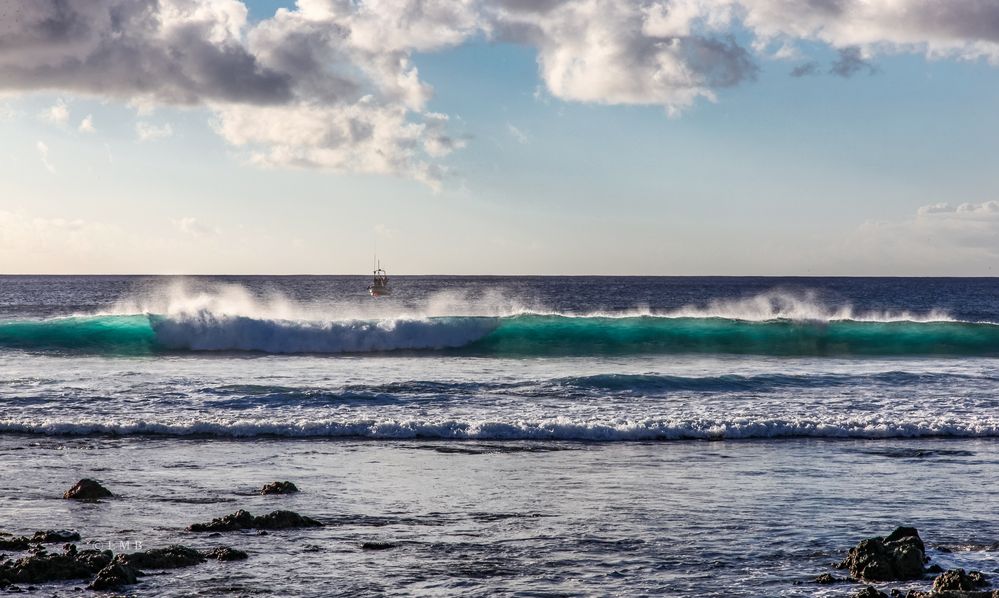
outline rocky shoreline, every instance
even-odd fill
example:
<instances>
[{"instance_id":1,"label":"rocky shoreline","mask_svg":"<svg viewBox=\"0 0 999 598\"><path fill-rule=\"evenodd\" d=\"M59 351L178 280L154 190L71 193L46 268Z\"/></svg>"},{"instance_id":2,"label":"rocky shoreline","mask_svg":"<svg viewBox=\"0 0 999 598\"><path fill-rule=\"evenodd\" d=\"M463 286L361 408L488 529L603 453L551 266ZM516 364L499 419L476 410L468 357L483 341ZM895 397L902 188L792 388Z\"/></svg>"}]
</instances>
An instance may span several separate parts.
<instances>
[{"instance_id":1,"label":"rocky shoreline","mask_svg":"<svg viewBox=\"0 0 999 598\"><path fill-rule=\"evenodd\" d=\"M851 549L843 561L835 565L835 568L848 571L848 579L838 579L829 573L819 575L813 582L820 584L827 584L840 582L871 583L925 580L927 576L936 574L928 590L912 589L904 590L892 589L890 593L881 592L875 585L867 585L854 594L854 598L999 598L999 589L988 591L989 581L982 572L960 569L944 570L938 565L931 565L925 550L925 545L916 528L903 526L897 528L887 536L864 539Z\"/></svg>"},{"instance_id":2,"label":"rocky shoreline","mask_svg":"<svg viewBox=\"0 0 999 598\"><path fill-rule=\"evenodd\" d=\"M0 530L0 550L23 554L14 558L0 552L0 590L9 594L40 589L35 585L61 581L87 581L86 589L97 591L120 590L127 586L139 583L148 570L167 570L195 566L210 560L228 562L249 559L247 552L227 545L220 545L201 551L179 544L149 550L115 554L112 550L80 549L76 543L84 540L78 532L65 530L41 530L30 536L17 536ZM276 510L261 516L254 516L243 509L200 525L196 523L187 527L188 532L210 532L213 538L224 532L247 529L274 530L324 526L320 521L285 510ZM96 503L114 497L113 493L95 480L84 478L63 494L64 499ZM263 487L261 494L283 494L299 491L292 482L272 482ZM47 545L63 543L60 551L50 551Z\"/></svg>"},{"instance_id":3,"label":"rocky shoreline","mask_svg":"<svg viewBox=\"0 0 999 598\"><path fill-rule=\"evenodd\" d=\"M250 559L252 555L240 548L224 544L199 549L180 544L126 553L77 546L88 539L71 530L41 530L29 534L17 535L0 531L0 592L13 593L51 590L45 584L70 581L81 583L72 590L88 589L99 592L124 592L154 570L169 575L170 570L198 566L211 560L228 563ZM863 539L847 551L842 561L830 566L845 573L825 572L808 581L797 581L799 585L845 585L843 595L864 598L999 598L999 589L990 589L990 581L983 573L958 568L947 570L930 562L924 541L914 527L898 527L888 535ZM278 530L325 527L323 521L288 510L278 509L259 515L238 509L206 522L192 523L180 529L201 538L221 538L224 533L255 529L259 536ZM118 498L96 480L82 479L65 493L64 499L98 504ZM299 489L291 481L266 483L259 492L260 496L298 493ZM397 548L394 542L372 541L357 545L361 551L381 551ZM898 589L899 581L919 585Z\"/></svg>"}]
</instances>

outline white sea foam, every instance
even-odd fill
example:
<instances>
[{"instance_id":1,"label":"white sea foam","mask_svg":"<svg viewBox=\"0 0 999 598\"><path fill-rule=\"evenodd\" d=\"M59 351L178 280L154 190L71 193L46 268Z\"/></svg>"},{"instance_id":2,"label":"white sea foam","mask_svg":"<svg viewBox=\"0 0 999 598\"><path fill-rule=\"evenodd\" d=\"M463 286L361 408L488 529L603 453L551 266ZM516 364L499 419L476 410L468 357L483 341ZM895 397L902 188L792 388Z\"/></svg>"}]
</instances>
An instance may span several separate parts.
<instances>
[{"instance_id":1,"label":"white sea foam","mask_svg":"<svg viewBox=\"0 0 999 598\"><path fill-rule=\"evenodd\" d=\"M245 318L268 321L294 321L321 324L350 321L402 321L446 317L506 317L524 315L618 318L641 317L674 318L717 318L758 322L776 320L822 322L841 321L888 322L942 322L956 320L942 309L919 313L902 310L861 311L848 304L833 305L823 301L814 291L794 292L775 290L737 299L712 300L704 304L694 304L670 310L655 310L643 304L624 310L595 310L583 312L569 312L550 309L538 300L520 297L502 288L472 294L458 290L447 290L433 293L416 304L403 303L390 298L372 302L330 300L322 303L297 302L275 291L259 296L236 284L219 284L197 289L182 280L136 297L122 299L111 309L96 315L154 314L176 319L203 318Z\"/></svg>"},{"instance_id":2,"label":"white sea foam","mask_svg":"<svg viewBox=\"0 0 999 598\"><path fill-rule=\"evenodd\" d=\"M235 438L269 436L296 438L323 437L331 438L346 437L382 439L537 440L596 441L778 439L785 438L839 438L872 439L937 437L999 437L999 419L900 421L852 419L837 421L809 419L764 419L736 418L729 420L697 419L648 419L601 421L555 417L546 419L500 421L490 420L424 419L292 419L281 422L221 418L164 422L118 419L107 421L82 419L73 421L47 420L0 419L0 432L57 435L113 434L120 435L202 435Z\"/></svg>"},{"instance_id":3,"label":"white sea foam","mask_svg":"<svg viewBox=\"0 0 999 598\"><path fill-rule=\"evenodd\" d=\"M795 293L772 291L741 299L714 300L703 307L689 306L657 315L679 318L720 318L749 321L790 320L827 322L847 320L873 322L889 322L902 321L925 322L956 321L943 310L934 310L924 314L917 314L907 311L872 311L860 312L850 305L831 306L826 304L813 292Z\"/></svg>"}]
</instances>

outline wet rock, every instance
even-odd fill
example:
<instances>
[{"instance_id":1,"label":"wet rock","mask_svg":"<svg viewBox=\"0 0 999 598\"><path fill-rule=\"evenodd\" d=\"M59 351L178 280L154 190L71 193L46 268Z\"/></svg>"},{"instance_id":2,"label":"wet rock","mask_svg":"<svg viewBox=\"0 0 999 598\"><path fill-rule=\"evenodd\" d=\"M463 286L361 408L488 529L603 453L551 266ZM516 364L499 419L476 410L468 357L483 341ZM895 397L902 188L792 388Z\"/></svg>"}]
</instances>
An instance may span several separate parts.
<instances>
[{"instance_id":1,"label":"wet rock","mask_svg":"<svg viewBox=\"0 0 999 598\"><path fill-rule=\"evenodd\" d=\"M890 535L884 538L885 544L889 543L903 541L907 541L914 542L921 551L925 552L925 546L918 533L918 530L914 527L901 526L896 528Z\"/></svg>"},{"instance_id":2,"label":"wet rock","mask_svg":"<svg viewBox=\"0 0 999 598\"><path fill-rule=\"evenodd\" d=\"M915 528L909 527L900 527L885 537L877 537L864 540L850 550L846 559L838 567L848 569L852 578L865 581L884 581L917 579L923 575L926 559L924 545Z\"/></svg>"},{"instance_id":3,"label":"wet rock","mask_svg":"<svg viewBox=\"0 0 999 598\"><path fill-rule=\"evenodd\" d=\"M77 532L65 530L46 530L44 531L38 531L31 537L31 542L36 543L61 543L78 541L82 540L80 534Z\"/></svg>"},{"instance_id":4,"label":"wet rock","mask_svg":"<svg viewBox=\"0 0 999 598\"><path fill-rule=\"evenodd\" d=\"M988 584L987 579L981 572L975 571L967 572L963 569L956 569L947 571L934 578L933 587L934 592L953 591L969 591L984 587Z\"/></svg>"},{"instance_id":5,"label":"wet rock","mask_svg":"<svg viewBox=\"0 0 999 598\"><path fill-rule=\"evenodd\" d=\"M205 557L196 550L180 545L172 545L164 548L152 549L140 552L118 555L118 561L133 568L142 569L171 569L192 566L206 561Z\"/></svg>"},{"instance_id":6,"label":"wet rock","mask_svg":"<svg viewBox=\"0 0 999 598\"><path fill-rule=\"evenodd\" d=\"M23 536L13 537L15 536L5 536L0 538L0 550L22 551L27 550L30 546L30 542L28 538Z\"/></svg>"},{"instance_id":7,"label":"wet rock","mask_svg":"<svg viewBox=\"0 0 999 598\"><path fill-rule=\"evenodd\" d=\"M385 542L369 541L371 542L364 542L361 546L361 550L386 550L395 548L399 545L393 543Z\"/></svg>"},{"instance_id":8,"label":"wet rock","mask_svg":"<svg viewBox=\"0 0 999 598\"><path fill-rule=\"evenodd\" d=\"M220 561L229 561L244 560L248 558L248 554L246 552L226 546L219 546L203 553L206 558L213 559Z\"/></svg>"},{"instance_id":9,"label":"wet rock","mask_svg":"<svg viewBox=\"0 0 999 598\"><path fill-rule=\"evenodd\" d=\"M960 590L928 591L909 590L904 593L899 590L892 590L892 596L902 598L999 598L999 590L987 591L989 590L969 591Z\"/></svg>"},{"instance_id":10,"label":"wet rock","mask_svg":"<svg viewBox=\"0 0 999 598\"><path fill-rule=\"evenodd\" d=\"M262 529L279 529L309 527L321 527L322 523L308 517L300 515L294 512L285 510L277 510L266 515L255 518L255 528Z\"/></svg>"},{"instance_id":11,"label":"wet rock","mask_svg":"<svg viewBox=\"0 0 999 598\"><path fill-rule=\"evenodd\" d=\"M830 584L839 583L845 581L832 575L828 573L818 575L813 581L818 584Z\"/></svg>"},{"instance_id":12,"label":"wet rock","mask_svg":"<svg viewBox=\"0 0 999 598\"><path fill-rule=\"evenodd\" d=\"M35 583L61 580L80 579L87 579L108 565L112 559L112 554L109 550L103 552L95 550L76 551L76 545L69 545L61 554L52 554L39 547L30 555L17 560L0 562L0 580L9 583Z\"/></svg>"},{"instance_id":13,"label":"wet rock","mask_svg":"<svg viewBox=\"0 0 999 598\"><path fill-rule=\"evenodd\" d=\"M260 494L264 495L297 493L299 491L295 484L289 481L275 481L264 486L261 490Z\"/></svg>"},{"instance_id":14,"label":"wet rock","mask_svg":"<svg viewBox=\"0 0 999 598\"><path fill-rule=\"evenodd\" d=\"M875 587L871 586L867 586L855 594L854 593L854 598L888 598L888 595L882 592L878 591Z\"/></svg>"},{"instance_id":15,"label":"wet rock","mask_svg":"<svg viewBox=\"0 0 999 598\"><path fill-rule=\"evenodd\" d=\"M188 527L188 530L194 532L211 532L232 531L252 528L255 517L247 511L241 509L234 513L218 518L213 519L211 522L202 524L194 524Z\"/></svg>"},{"instance_id":16,"label":"wet rock","mask_svg":"<svg viewBox=\"0 0 999 598\"><path fill-rule=\"evenodd\" d=\"M101 591L118 589L126 585L134 584L138 582L138 577L141 573L134 568L116 559L106 567L98 572L96 577L87 587L88 589Z\"/></svg>"},{"instance_id":17,"label":"wet rock","mask_svg":"<svg viewBox=\"0 0 999 598\"><path fill-rule=\"evenodd\" d=\"M323 524L313 519L303 516L291 511L278 510L262 516L255 516L244 510L240 510L234 513L215 519L208 523L194 524L188 527L189 532L209 532L232 531L247 529L255 529L266 530L311 527L321 527Z\"/></svg>"},{"instance_id":18,"label":"wet rock","mask_svg":"<svg viewBox=\"0 0 999 598\"><path fill-rule=\"evenodd\" d=\"M96 500L102 498L107 498L113 496L111 492L96 481L91 479L82 479L70 489L64 493L63 499L86 500Z\"/></svg>"}]
</instances>

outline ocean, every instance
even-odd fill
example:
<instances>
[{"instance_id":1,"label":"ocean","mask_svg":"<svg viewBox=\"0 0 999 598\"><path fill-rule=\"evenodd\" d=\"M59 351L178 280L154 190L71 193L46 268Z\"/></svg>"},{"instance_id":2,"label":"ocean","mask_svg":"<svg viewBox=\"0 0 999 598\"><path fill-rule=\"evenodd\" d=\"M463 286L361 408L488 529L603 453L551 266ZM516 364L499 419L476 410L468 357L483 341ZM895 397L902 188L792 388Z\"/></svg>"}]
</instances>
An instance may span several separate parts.
<instances>
[{"instance_id":1,"label":"ocean","mask_svg":"<svg viewBox=\"0 0 999 598\"><path fill-rule=\"evenodd\" d=\"M285 507L327 523L322 529L229 533L224 541L251 554L242 563L214 563L145 578L129 590L136 595L505 595L848 596L856 586L812 584L857 541L904 524L919 527L933 562L999 574L996 476L999 469L999 279L656 277L393 277L391 297L370 298L365 277L57 277L1 276L0 281L0 472L7 481L0 497L0 532L73 529L95 542L209 546L220 540L190 534L184 527L244 508L256 514ZM83 476L98 479L119 496L100 504L68 504L60 494ZM303 492L276 500L256 493L262 483L293 480ZM79 581L38 586L47 594L72 593ZM368 541L387 542L390 550L361 550ZM927 587L925 582L901 582L883 588Z\"/></svg>"}]
</instances>

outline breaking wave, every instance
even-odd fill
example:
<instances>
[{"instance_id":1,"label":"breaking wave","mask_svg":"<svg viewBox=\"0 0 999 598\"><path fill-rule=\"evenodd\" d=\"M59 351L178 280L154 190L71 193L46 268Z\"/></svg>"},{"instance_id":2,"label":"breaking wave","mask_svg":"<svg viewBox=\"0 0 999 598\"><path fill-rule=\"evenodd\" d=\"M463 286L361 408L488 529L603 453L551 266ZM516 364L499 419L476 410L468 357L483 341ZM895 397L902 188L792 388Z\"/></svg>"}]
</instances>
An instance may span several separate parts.
<instances>
[{"instance_id":1,"label":"breaking wave","mask_svg":"<svg viewBox=\"0 0 999 598\"><path fill-rule=\"evenodd\" d=\"M844 418L840 420L760 418L699 419L574 420L565 416L548 419L503 421L465 421L453 419L409 419L405 420L349 419L305 419L280 422L229 419L187 420L182 422L114 421L20 421L13 419L0 419L0 433L15 433L57 435L83 435L200 436L230 438L270 437L287 438L354 438L389 439L621 441L712 440L807 438L840 438L865 439L954 437L971 438L999 438L999 420L970 418L961 420L948 419L902 422L878 418Z\"/></svg>"},{"instance_id":2,"label":"breaking wave","mask_svg":"<svg viewBox=\"0 0 999 598\"><path fill-rule=\"evenodd\" d=\"M803 356L908 355L999 356L999 325L945 320L748 320L709 316L633 316L622 317L525 314L501 317L470 316L360 320L298 320L258 318L236 315L222 315L204 312L182 315L108 315L0 322L0 347L39 351L70 351L132 355L192 351L236 351L331 354L406 351L426 352L445 351L500 357L707 353Z\"/></svg>"}]
</instances>

